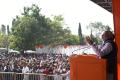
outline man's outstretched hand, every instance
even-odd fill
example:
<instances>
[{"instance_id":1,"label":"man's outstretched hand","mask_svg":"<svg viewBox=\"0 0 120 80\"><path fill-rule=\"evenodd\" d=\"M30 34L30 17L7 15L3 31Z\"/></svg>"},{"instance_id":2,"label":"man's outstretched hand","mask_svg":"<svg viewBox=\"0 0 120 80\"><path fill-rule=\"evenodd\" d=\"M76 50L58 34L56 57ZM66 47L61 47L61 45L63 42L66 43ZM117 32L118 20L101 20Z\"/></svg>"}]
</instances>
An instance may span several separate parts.
<instances>
[{"instance_id":1,"label":"man's outstretched hand","mask_svg":"<svg viewBox=\"0 0 120 80\"><path fill-rule=\"evenodd\" d=\"M93 41L88 35L85 39L88 44L92 45L93 43Z\"/></svg>"}]
</instances>

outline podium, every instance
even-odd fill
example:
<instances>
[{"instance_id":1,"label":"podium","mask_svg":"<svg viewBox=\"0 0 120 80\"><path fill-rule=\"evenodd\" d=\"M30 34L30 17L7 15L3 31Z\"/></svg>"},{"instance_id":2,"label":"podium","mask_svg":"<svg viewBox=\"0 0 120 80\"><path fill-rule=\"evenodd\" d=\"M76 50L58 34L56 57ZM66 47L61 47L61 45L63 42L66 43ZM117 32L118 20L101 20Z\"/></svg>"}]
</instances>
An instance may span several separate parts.
<instances>
[{"instance_id":1,"label":"podium","mask_svg":"<svg viewBox=\"0 0 120 80\"><path fill-rule=\"evenodd\" d=\"M70 80L106 80L106 60L102 59L99 59L94 55L95 56L91 55L78 55L76 56L71 56L70 59Z\"/></svg>"}]
</instances>

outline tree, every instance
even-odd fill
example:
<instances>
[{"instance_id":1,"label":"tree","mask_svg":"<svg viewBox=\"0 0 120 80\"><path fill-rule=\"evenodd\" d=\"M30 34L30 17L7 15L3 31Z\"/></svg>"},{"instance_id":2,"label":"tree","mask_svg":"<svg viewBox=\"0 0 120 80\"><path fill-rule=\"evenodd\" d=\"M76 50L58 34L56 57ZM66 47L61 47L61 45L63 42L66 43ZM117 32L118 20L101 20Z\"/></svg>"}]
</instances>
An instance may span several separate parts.
<instances>
[{"instance_id":1,"label":"tree","mask_svg":"<svg viewBox=\"0 0 120 80\"><path fill-rule=\"evenodd\" d=\"M9 25L7 25L6 27L7 31L6 29L7 32L7 35L11 34L10 33Z\"/></svg>"},{"instance_id":2,"label":"tree","mask_svg":"<svg viewBox=\"0 0 120 80\"><path fill-rule=\"evenodd\" d=\"M104 25L100 22L94 22L96 23L91 23L86 27L91 30L92 37L93 37L96 43L99 43L97 42L101 43L102 40L100 39L100 35L103 31L110 30L112 29L107 25ZM94 34L94 35L93 36L93 34Z\"/></svg>"},{"instance_id":3,"label":"tree","mask_svg":"<svg viewBox=\"0 0 120 80\"><path fill-rule=\"evenodd\" d=\"M68 27L66 28L61 27L64 26L64 17L63 19L62 15L58 15L60 16L53 16L53 20L51 20L50 25L52 30L51 31L48 38L49 38L49 44L53 45L52 44L54 45L59 44L65 44L65 42L68 37L71 33L71 32ZM51 37L51 38L50 39L50 37Z\"/></svg>"},{"instance_id":4,"label":"tree","mask_svg":"<svg viewBox=\"0 0 120 80\"><path fill-rule=\"evenodd\" d=\"M6 36L4 35L0 32L0 47L1 47L5 48L6 46Z\"/></svg>"},{"instance_id":5,"label":"tree","mask_svg":"<svg viewBox=\"0 0 120 80\"><path fill-rule=\"evenodd\" d=\"M23 11L22 16L17 16L15 17L17 18L13 19L12 24L12 35L11 37L16 40L10 40L14 42L10 45L15 48L24 51L22 50L34 49L36 44L52 45L60 44L64 43L68 35L72 34L71 33L69 29L70 28L65 28L61 27L64 25L63 17L61 15L57 16L53 16L53 19L48 18L41 14L40 15L40 10L38 6L34 5L30 6L32 7L25 7L24 9L24 13Z\"/></svg>"},{"instance_id":6,"label":"tree","mask_svg":"<svg viewBox=\"0 0 120 80\"><path fill-rule=\"evenodd\" d=\"M86 27L89 29L93 31L93 34L94 32L97 37L101 32L108 30L112 30L111 29L108 25L104 25L100 22L93 22L95 23L91 23Z\"/></svg>"},{"instance_id":7,"label":"tree","mask_svg":"<svg viewBox=\"0 0 120 80\"><path fill-rule=\"evenodd\" d=\"M0 43L0 47L3 47L7 49L7 53L8 53L9 45L9 33L10 33L9 29L9 25L6 26L2 24L1 26L1 30L0 37L1 38Z\"/></svg>"},{"instance_id":8,"label":"tree","mask_svg":"<svg viewBox=\"0 0 120 80\"><path fill-rule=\"evenodd\" d=\"M17 40L15 40L16 48L18 48L22 50L30 49L34 49L35 41L37 39L35 39L37 35L36 31L38 27L37 28L38 24L38 21L33 17L29 17L26 16L22 17L18 20L12 25L12 33L15 37Z\"/></svg>"},{"instance_id":9,"label":"tree","mask_svg":"<svg viewBox=\"0 0 120 80\"><path fill-rule=\"evenodd\" d=\"M83 39L82 31L81 26L81 24L79 22L78 32L80 43L80 45L83 45L84 44Z\"/></svg>"},{"instance_id":10,"label":"tree","mask_svg":"<svg viewBox=\"0 0 120 80\"><path fill-rule=\"evenodd\" d=\"M6 35L6 26L2 24L1 27L1 31L3 35Z\"/></svg>"},{"instance_id":11,"label":"tree","mask_svg":"<svg viewBox=\"0 0 120 80\"><path fill-rule=\"evenodd\" d=\"M66 44L73 45L77 45L81 42L79 40L79 36L75 35L70 35L66 40L66 42L65 40Z\"/></svg>"}]
</instances>

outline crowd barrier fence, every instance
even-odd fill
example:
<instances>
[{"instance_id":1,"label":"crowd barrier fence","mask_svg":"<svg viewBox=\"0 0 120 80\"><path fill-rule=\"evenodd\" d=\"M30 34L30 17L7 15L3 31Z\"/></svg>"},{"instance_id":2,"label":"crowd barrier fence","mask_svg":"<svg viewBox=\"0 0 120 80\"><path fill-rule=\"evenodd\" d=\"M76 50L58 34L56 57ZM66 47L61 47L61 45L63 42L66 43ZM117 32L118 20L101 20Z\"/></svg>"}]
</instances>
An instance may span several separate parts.
<instances>
[{"instance_id":1,"label":"crowd barrier fence","mask_svg":"<svg viewBox=\"0 0 120 80\"><path fill-rule=\"evenodd\" d=\"M65 80L66 76L60 75L49 75L37 73L23 73L9 72L0 72L0 80Z\"/></svg>"}]
</instances>

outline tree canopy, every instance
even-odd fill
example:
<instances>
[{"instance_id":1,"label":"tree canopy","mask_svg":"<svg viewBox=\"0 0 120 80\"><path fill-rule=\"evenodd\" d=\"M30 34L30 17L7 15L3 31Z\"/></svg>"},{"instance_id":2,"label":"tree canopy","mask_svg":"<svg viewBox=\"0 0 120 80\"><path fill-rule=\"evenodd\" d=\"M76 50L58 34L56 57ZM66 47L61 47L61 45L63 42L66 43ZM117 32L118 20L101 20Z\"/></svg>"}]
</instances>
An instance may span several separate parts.
<instances>
[{"instance_id":1,"label":"tree canopy","mask_svg":"<svg viewBox=\"0 0 120 80\"><path fill-rule=\"evenodd\" d=\"M64 23L64 19L62 15L55 15L50 18L45 16L46 15L41 14L41 8L34 4L30 7L24 7L22 12L21 15L15 17L12 21L12 25L11 30L9 30L9 26L1 25L0 36L0 47L8 47L8 46L13 49L25 51L23 50L30 50L30 49L34 50L36 45L42 44L43 45L48 45L52 46L64 44L68 44L72 45L83 44L84 36L82 33L81 25L79 22L78 35L73 35L68 27L66 28L64 28L62 27L67 25ZM86 27L91 30L91 35L97 43L99 39L100 40L98 36L96 35L98 34L105 30L109 30L111 29L108 25L104 25L100 22L94 22L96 23L91 23ZM92 34L95 33L95 36Z\"/></svg>"},{"instance_id":2,"label":"tree canopy","mask_svg":"<svg viewBox=\"0 0 120 80\"><path fill-rule=\"evenodd\" d=\"M41 9L36 5L33 4L31 7L24 7L24 10L21 16L17 16L15 17L17 18L13 19L12 23L11 42L12 40L11 45L11 47L15 48L19 50L22 50L35 49L35 45L42 44L46 45L50 45L65 44L67 41L68 43L68 37L69 39L71 35L72 35L70 30L68 29L70 28L63 28L64 24L65 26L64 19L62 16L62 15L55 16L54 15L52 19L48 17L47 17L40 13ZM74 38L77 44L77 42L78 42L76 38ZM70 39L69 41L71 41Z\"/></svg>"},{"instance_id":3,"label":"tree canopy","mask_svg":"<svg viewBox=\"0 0 120 80\"><path fill-rule=\"evenodd\" d=\"M101 40L100 36L102 32L107 30L111 30L111 28L107 25L102 24L102 22L93 22L95 23L91 23L86 27L91 30L91 35L90 33L91 39L92 37L94 41L99 44L99 42L100 44L102 40Z\"/></svg>"},{"instance_id":4,"label":"tree canopy","mask_svg":"<svg viewBox=\"0 0 120 80\"><path fill-rule=\"evenodd\" d=\"M89 29L94 33L95 33L95 35L99 36L97 34L101 33L102 32L107 30L111 30L111 28L107 25L102 24L102 22L93 22L95 23L91 23L86 27Z\"/></svg>"}]
</instances>

